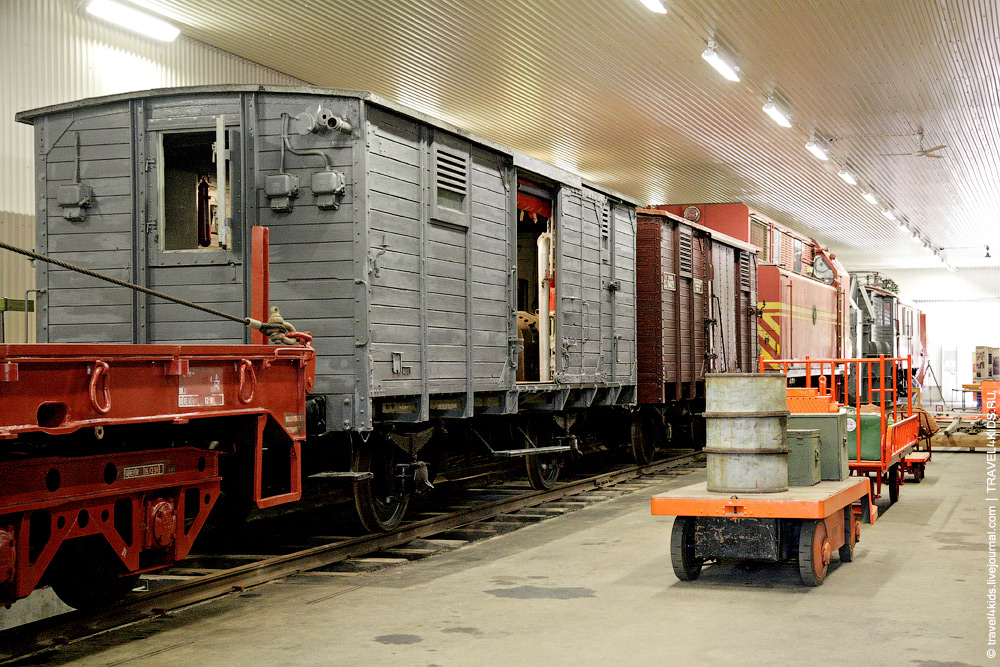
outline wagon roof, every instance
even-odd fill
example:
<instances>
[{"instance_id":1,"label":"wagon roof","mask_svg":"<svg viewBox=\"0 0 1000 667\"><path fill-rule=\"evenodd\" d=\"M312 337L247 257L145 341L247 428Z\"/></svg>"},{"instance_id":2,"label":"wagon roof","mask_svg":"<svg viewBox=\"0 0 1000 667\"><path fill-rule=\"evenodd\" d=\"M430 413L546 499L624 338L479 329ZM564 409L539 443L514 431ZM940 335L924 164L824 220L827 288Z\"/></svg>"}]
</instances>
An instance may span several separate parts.
<instances>
[{"instance_id":1,"label":"wagon roof","mask_svg":"<svg viewBox=\"0 0 1000 667\"><path fill-rule=\"evenodd\" d=\"M659 209L654 209L640 208L637 214L642 215L664 217L669 218L709 234L712 238L724 243L754 254L759 254L759 249L757 247L713 229L700 225L675 214Z\"/></svg>"},{"instance_id":2,"label":"wagon roof","mask_svg":"<svg viewBox=\"0 0 1000 667\"><path fill-rule=\"evenodd\" d=\"M512 157L518 166L540 169L543 163L523 153L439 119L370 92L309 86L294 86L247 84L227 84L223 85L175 87L144 90L90 98L22 111L15 115L16 121L32 125L35 118L57 113L129 100L197 94L260 92L350 97L390 110L459 136L495 151ZM601 185L584 180L579 175L548 165L543 172L559 181L578 186L582 184L636 206L638 201Z\"/></svg>"},{"instance_id":3,"label":"wagon roof","mask_svg":"<svg viewBox=\"0 0 1000 667\"><path fill-rule=\"evenodd\" d=\"M198 94L266 92L271 93L302 94L356 98L370 104L376 105L416 119L438 128L461 136L471 141L507 155L513 155L513 150L500 144L418 111L404 106L370 92L309 86L295 86L244 84L228 84L223 85L174 87L144 90L90 98L23 111L16 114L15 119L19 122L32 124L35 118L51 114L130 100Z\"/></svg>"}]
</instances>

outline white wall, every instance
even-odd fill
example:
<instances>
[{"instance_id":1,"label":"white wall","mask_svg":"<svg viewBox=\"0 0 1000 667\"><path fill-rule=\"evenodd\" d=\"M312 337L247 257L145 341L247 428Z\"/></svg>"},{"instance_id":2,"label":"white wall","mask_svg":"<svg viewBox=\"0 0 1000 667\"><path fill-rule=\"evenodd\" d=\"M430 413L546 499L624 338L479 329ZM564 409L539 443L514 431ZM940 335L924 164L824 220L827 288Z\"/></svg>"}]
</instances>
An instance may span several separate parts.
<instances>
[{"instance_id":1,"label":"white wall","mask_svg":"<svg viewBox=\"0 0 1000 667\"><path fill-rule=\"evenodd\" d=\"M900 297L916 304L927 316L928 342L931 364L942 385L945 400L959 402L959 394L953 390L973 381L972 369L974 348L979 345L1000 347L1000 267L959 269L955 274L942 269L921 269L881 271L900 285ZM954 373L947 368L942 354L950 356L949 351L955 351L957 363ZM926 406L928 393L926 388L923 394ZM937 398L936 387L931 393ZM966 401L973 400L970 394Z\"/></svg>"},{"instance_id":2,"label":"white wall","mask_svg":"<svg viewBox=\"0 0 1000 667\"><path fill-rule=\"evenodd\" d=\"M77 0L0 0L0 241L32 250L35 245L32 128L14 121L14 114L18 111L95 96L162 87L232 83L297 84L301 81L182 36L168 45L138 36L84 14ZM23 298L25 290L33 286L33 268L25 258L0 249L0 298ZM7 343L24 342L24 316L18 312L4 315Z\"/></svg>"}]
</instances>

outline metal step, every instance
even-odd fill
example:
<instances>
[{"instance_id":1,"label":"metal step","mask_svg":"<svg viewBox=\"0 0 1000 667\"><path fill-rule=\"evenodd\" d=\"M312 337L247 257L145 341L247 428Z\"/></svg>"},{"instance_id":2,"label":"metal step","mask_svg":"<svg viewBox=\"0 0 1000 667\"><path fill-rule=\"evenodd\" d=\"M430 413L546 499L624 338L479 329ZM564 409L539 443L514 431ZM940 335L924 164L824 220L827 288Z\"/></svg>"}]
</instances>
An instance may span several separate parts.
<instances>
[{"instance_id":1,"label":"metal step","mask_svg":"<svg viewBox=\"0 0 1000 667\"><path fill-rule=\"evenodd\" d=\"M509 450L494 450L493 453L495 456L508 458L512 457L545 454L549 454L566 452L572 449L570 446L549 446L547 447L528 448Z\"/></svg>"}]
</instances>

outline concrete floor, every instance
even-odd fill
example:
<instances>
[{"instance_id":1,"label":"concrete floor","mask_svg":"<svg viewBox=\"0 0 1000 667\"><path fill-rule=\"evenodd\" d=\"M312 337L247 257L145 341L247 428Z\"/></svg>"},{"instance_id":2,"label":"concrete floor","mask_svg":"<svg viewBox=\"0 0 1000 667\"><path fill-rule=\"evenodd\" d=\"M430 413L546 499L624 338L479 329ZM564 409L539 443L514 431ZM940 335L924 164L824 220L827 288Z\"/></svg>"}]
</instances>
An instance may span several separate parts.
<instances>
[{"instance_id":1,"label":"concrete floor","mask_svg":"<svg viewBox=\"0 0 1000 667\"><path fill-rule=\"evenodd\" d=\"M800 586L796 566L707 567L698 581L683 584L674 577L669 562L670 517L651 517L647 493L637 493L418 562L362 575L311 574L294 577L61 650L47 658L48 664L156 666L347 665L837 665L911 665L917 667L953 667L989 664L987 638L987 461L984 453L936 453L924 483L903 486L900 503L886 510L875 526L864 525L853 563L834 563L824 585L815 589ZM664 483L653 493L704 479L702 472Z\"/></svg>"}]
</instances>

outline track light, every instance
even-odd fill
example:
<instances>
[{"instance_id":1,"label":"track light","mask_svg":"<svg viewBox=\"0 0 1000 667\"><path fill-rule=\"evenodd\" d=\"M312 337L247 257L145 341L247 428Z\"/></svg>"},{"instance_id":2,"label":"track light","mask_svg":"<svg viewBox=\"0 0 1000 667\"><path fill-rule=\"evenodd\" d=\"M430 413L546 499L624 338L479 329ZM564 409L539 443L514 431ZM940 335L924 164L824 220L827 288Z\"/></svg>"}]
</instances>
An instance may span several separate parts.
<instances>
[{"instance_id":1,"label":"track light","mask_svg":"<svg viewBox=\"0 0 1000 667\"><path fill-rule=\"evenodd\" d=\"M878 206L878 201L872 192L866 191L861 195L867 202L874 206Z\"/></svg>"},{"instance_id":2,"label":"track light","mask_svg":"<svg viewBox=\"0 0 1000 667\"><path fill-rule=\"evenodd\" d=\"M893 211L888 208L882 209L882 215L891 221L898 221Z\"/></svg>"},{"instance_id":3,"label":"track light","mask_svg":"<svg viewBox=\"0 0 1000 667\"><path fill-rule=\"evenodd\" d=\"M762 108L764 112L768 114L778 125L787 128L792 126L787 112L775 104L772 99L769 99Z\"/></svg>"},{"instance_id":4,"label":"track light","mask_svg":"<svg viewBox=\"0 0 1000 667\"><path fill-rule=\"evenodd\" d=\"M86 12L130 30L161 41L170 42L175 40L180 31L168 23L152 15L111 0L90 0L86 6Z\"/></svg>"},{"instance_id":5,"label":"track light","mask_svg":"<svg viewBox=\"0 0 1000 667\"><path fill-rule=\"evenodd\" d=\"M824 147L817 143L817 139L815 137L805 144L805 147L818 159L824 161L828 160L829 156L827 151Z\"/></svg>"},{"instance_id":6,"label":"track light","mask_svg":"<svg viewBox=\"0 0 1000 667\"><path fill-rule=\"evenodd\" d=\"M922 240L919 233L915 230L910 229L911 237L911 241L922 244Z\"/></svg>"},{"instance_id":7,"label":"track light","mask_svg":"<svg viewBox=\"0 0 1000 667\"><path fill-rule=\"evenodd\" d=\"M842 169L838 171L838 176L849 185L857 185L857 180L854 174L846 169Z\"/></svg>"},{"instance_id":8,"label":"track light","mask_svg":"<svg viewBox=\"0 0 1000 667\"><path fill-rule=\"evenodd\" d=\"M649 10L655 13L666 14L667 10L660 0L640 0L643 5Z\"/></svg>"},{"instance_id":9,"label":"track light","mask_svg":"<svg viewBox=\"0 0 1000 667\"><path fill-rule=\"evenodd\" d=\"M702 58L705 60L725 78L730 81L736 82L740 82L739 71L739 67L732 65L715 50L715 43L710 41L707 48L702 54Z\"/></svg>"}]
</instances>

